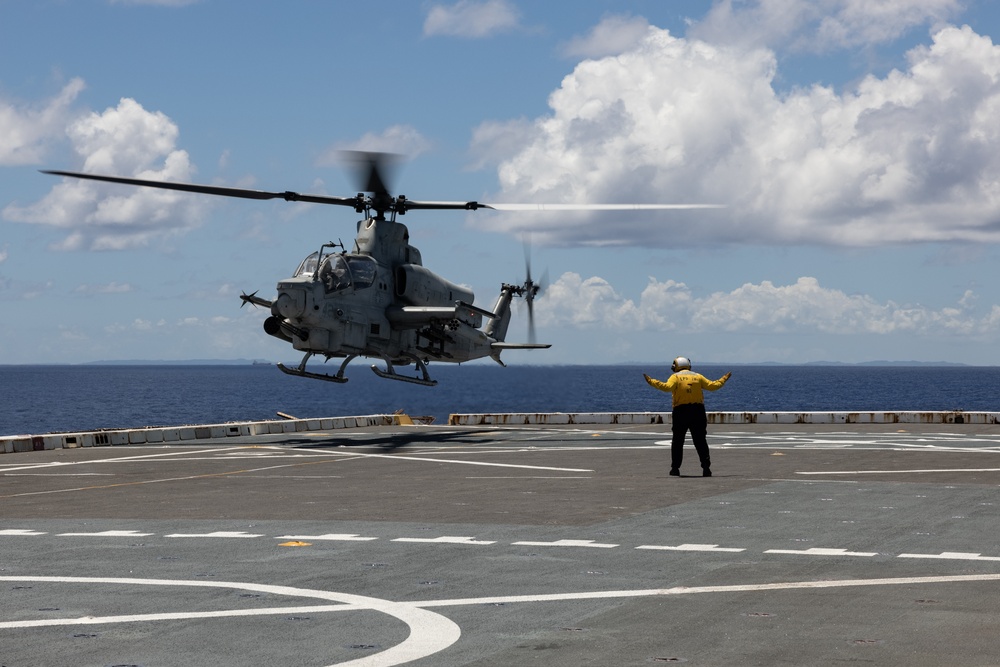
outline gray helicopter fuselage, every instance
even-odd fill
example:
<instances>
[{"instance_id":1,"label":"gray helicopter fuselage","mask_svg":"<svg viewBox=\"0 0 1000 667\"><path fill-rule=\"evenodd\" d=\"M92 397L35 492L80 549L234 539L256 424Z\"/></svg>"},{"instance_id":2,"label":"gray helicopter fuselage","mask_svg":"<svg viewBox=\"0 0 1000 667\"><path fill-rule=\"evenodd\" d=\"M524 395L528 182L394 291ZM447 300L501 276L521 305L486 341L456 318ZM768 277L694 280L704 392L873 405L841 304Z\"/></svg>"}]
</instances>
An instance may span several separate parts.
<instances>
[{"instance_id":1,"label":"gray helicopter fuselage","mask_svg":"<svg viewBox=\"0 0 1000 667\"><path fill-rule=\"evenodd\" d=\"M462 362L491 355L493 343L502 340L481 330L485 310L473 307L475 296L472 290L450 282L422 266L419 250L409 245L406 227L398 222L370 218L359 222L354 252L312 253L301 263L293 276L278 283L276 299L271 303L272 317L265 322L265 331L292 344L296 350L333 357L364 356L380 357L406 365L414 355L426 361ZM509 313L499 313L506 325ZM498 313L485 313L495 319Z\"/></svg>"},{"instance_id":2,"label":"gray helicopter fuselage","mask_svg":"<svg viewBox=\"0 0 1000 667\"><path fill-rule=\"evenodd\" d=\"M510 316L510 303L513 296L523 297L528 306L530 338L533 300L541 287L529 277L520 285L504 284L492 312L475 306L473 291L450 282L423 267L420 252L409 244L409 230L395 218L413 210L518 210L519 205L481 204L475 201L416 201L390 195L381 170L392 158L386 154L347 151L343 156L356 165L365 190L349 197L151 180L120 176L64 171L44 171L53 175L117 184L264 201L278 199L289 201L350 207L367 216L358 222L356 239L350 252L341 244L326 243L302 262L293 276L278 283L274 301L242 292L240 302L271 310L263 325L265 332L288 343L305 355L296 369L277 364L280 371L297 376L346 383L345 368L357 356L381 358L386 368L371 367L381 377L427 385L437 384L428 374L427 363L432 360L458 363L488 356L503 365L499 355L506 349L538 349L550 347L541 343L504 343ZM344 360L335 376L306 371L307 362L315 354ZM417 366L421 376L410 377L397 374L393 364Z\"/></svg>"}]
</instances>

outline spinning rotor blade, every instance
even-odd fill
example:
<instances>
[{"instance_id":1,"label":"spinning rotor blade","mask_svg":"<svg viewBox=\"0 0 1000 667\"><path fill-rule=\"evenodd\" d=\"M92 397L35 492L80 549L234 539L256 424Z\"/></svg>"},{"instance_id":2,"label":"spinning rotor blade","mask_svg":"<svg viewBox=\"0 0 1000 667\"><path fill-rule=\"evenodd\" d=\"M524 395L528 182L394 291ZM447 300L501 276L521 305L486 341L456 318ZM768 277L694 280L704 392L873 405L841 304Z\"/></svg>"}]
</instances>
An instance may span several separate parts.
<instances>
[{"instance_id":1,"label":"spinning rotor blade","mask_svg":"<svg viewBox=\"0 0 1000 667\"><path fill-rule=\"evenodd\" d=\"M536 296L543 291L547 281L547 272L543 276L540 282L536 283L532 278L531 267L531 249L530 238L526 237L523 242L525 261L525 272L526 278L523 286L525 291L524 296L528 311L528 338L530 344L536 344L536 335L533 304Z\"/></svg>"},{"instance_id":2,"label":"spinning rotor blade","mask_svg":"<svg viewBox=\"0 0 1000 667\"><path fill-rule=\"evenodd\" d=\"M289 201L296 201L357 207L364 204L363 198L356 197L337 197L322 195L301 194L289 191L281 192L270 192L238 188L130 178L64 171L41 170L47 174L122 184L224 196L259 200L282 199Z\"/></svg>"},{"instance_id":3,"label":"spinning rotor blade","mask_svg":"<svg viewBox=\"0 0 1000 667\"><path fill-rule=\"evenodd\" d=\"M704 204L548 204L526 203L476 203L477 208L481 208L502 211L581 211L585 210L602 211L625 210L653 210L726 208L726 205Z\"/></svg>"},{"instance_id":4,"label":"spinning rotor blade","mask_svg":"<svg viewBox=\"0 0 1000 667\"><path fill-rule=\"evenodd\" d=\"M358 189L364 192L372 192L376 198L391 198L391 193L383 175L403 158L399 155L388 153L348 150L338 151L341 158L354 172Z\"/></svg>"},{"instance_id":5,"label":"spinning rotor blade","mask_svg":"<svg viewBox=\"0 0 1000 667\"><path fill-rule=\"evenodd\" d=\"M371 198L360 195L349 197L340 197L324 195L303 194L291 191L275 192L238 188L132 178L56 170L40 170L44 174L129 185L257 200L282 199L286 201L348 206L360 212L369 206L379 212L392 211L402 214L409 210L421 209L430 210L475 210L483 206L474 201L465 202L453 201L414 201L403 198L393 199L387 190L376 162L371 162L363 187L374 194Z\"/></svg>"},{"instance_id":6,"label":"spinning rotor blade","mask_svg":"<svg viewBox=\"0 0 1000 667\"><path fill-rule=\"evenodd\" d=\"M358 212L373 210L380 216L389 211L402 215L410 210L469 210L488 209L500 211L585 211L702 209L725 208L725 205L703 204L571 204L483 203L475 201L421 201L392 196L384 175L400 157L393 154L357 151L342 151L346 161L352 164L360 182L359 189L372 195L359 194L351 197L305 194L290 191L275 192L229 187L143 179L56 170L41 170L46 174L121 184L257 200L282 199L286 201L313 203L353 207Z\"/></svg>"}]
</instances>

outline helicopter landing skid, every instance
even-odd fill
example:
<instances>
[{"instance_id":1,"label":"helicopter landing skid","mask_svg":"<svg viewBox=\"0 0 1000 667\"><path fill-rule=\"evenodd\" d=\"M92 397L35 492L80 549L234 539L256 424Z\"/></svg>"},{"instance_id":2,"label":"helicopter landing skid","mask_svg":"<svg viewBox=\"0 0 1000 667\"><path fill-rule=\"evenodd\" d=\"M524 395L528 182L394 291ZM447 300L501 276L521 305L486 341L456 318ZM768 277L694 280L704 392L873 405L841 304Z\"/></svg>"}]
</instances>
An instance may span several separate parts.
<instances>
[{"instance_id":1,"label":"helicopter landing skid","mask_svg":"<svg viewBox=\"0 0 1000 667\"><path fill-rule=\"evenodd\" d=\"M346 358L342 363L336 375L323 374L310 372L305 370L306 363L313 353L308 353L297 368L290 368L280 363L277 364L277 368L284 373L295 376L339 383L346 383L350 379L344 376L344 372L349 362L354 359L358 355L352 355Z\"/></svg>"},{"instance_id":2,"label":"helicopter landing skid","mask_svg":"<svg viewBox=\"0 0 1000 667\"><path fill-rule=\"evenodd\" d=\"M374 373L382 378L396 380L426 386L435 386L438 382L430 378L427 368L425 363L418 358L413 357L414 362L422 374L423 378L400 375L396 372L392 364L388 359L384 359L386 366L386 370L382 370L373 364L371 368Z\"/></svg>"}]
</instances>

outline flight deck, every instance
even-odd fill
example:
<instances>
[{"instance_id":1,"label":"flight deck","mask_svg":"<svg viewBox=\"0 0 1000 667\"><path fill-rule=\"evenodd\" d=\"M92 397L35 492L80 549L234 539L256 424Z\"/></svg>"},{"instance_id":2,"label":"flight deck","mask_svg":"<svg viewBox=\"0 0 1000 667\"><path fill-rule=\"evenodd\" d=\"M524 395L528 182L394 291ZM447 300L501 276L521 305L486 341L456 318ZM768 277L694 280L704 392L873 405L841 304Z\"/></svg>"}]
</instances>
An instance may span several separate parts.
<instances>
[{"instance_id":1,"label":"flight deck","mask_svg":"<svg viewBox=\"0 0 1000 667\"><path fill-rule=\"evenodd\" d=\"M704 479L689 440L680 477L669 477L670 426L662 423L582 424L563 419L464 419L453 425L413 424L396 416L279 433L204 432L197 438L54 448L22 446L0 460L0 660L1 665L391 665L827 665L845 661L889 665L995 665L1000 654L1000 540L996 528L1000 496L1000 428L994 423L768 423L712 424L709 431L714 477Z\"/></svg>"}]
</instances>

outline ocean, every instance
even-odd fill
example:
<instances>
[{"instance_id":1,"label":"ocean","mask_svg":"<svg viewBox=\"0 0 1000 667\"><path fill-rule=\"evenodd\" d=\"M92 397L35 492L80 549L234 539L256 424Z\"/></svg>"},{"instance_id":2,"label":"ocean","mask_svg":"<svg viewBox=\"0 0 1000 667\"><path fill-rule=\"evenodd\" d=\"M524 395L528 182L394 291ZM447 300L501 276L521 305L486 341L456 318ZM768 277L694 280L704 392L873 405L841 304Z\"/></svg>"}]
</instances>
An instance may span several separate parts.
<instances>
[{"instance_id":1,"label":"ocean","mask_svg":"<svg viewBox=\"0 0 1000 667\"><path fill-rule=\"evenodd\" d=\"M670 376L666 365L501 366L485 364L431 365L430 370L439 385L428 387L381 379L359 362L348 369L349 383L338 384L287 376L271 365L128 365L0 366L0 435L9 435L275 419L278 412L302 418L393 413L400 410L412 416L433 416L436 423L445 423L450 413L507 412L636 412L669 411L669 396L646 385L642 373L661 379ZM941 410L1000 411L1000 367L934 366L699 366L694 369L714 380L731 369L733 377L723 389L706 395L708 411L924 411ZM335 373L338 366L332 361L328 372Z\"/></svg>"}]
</instances>

